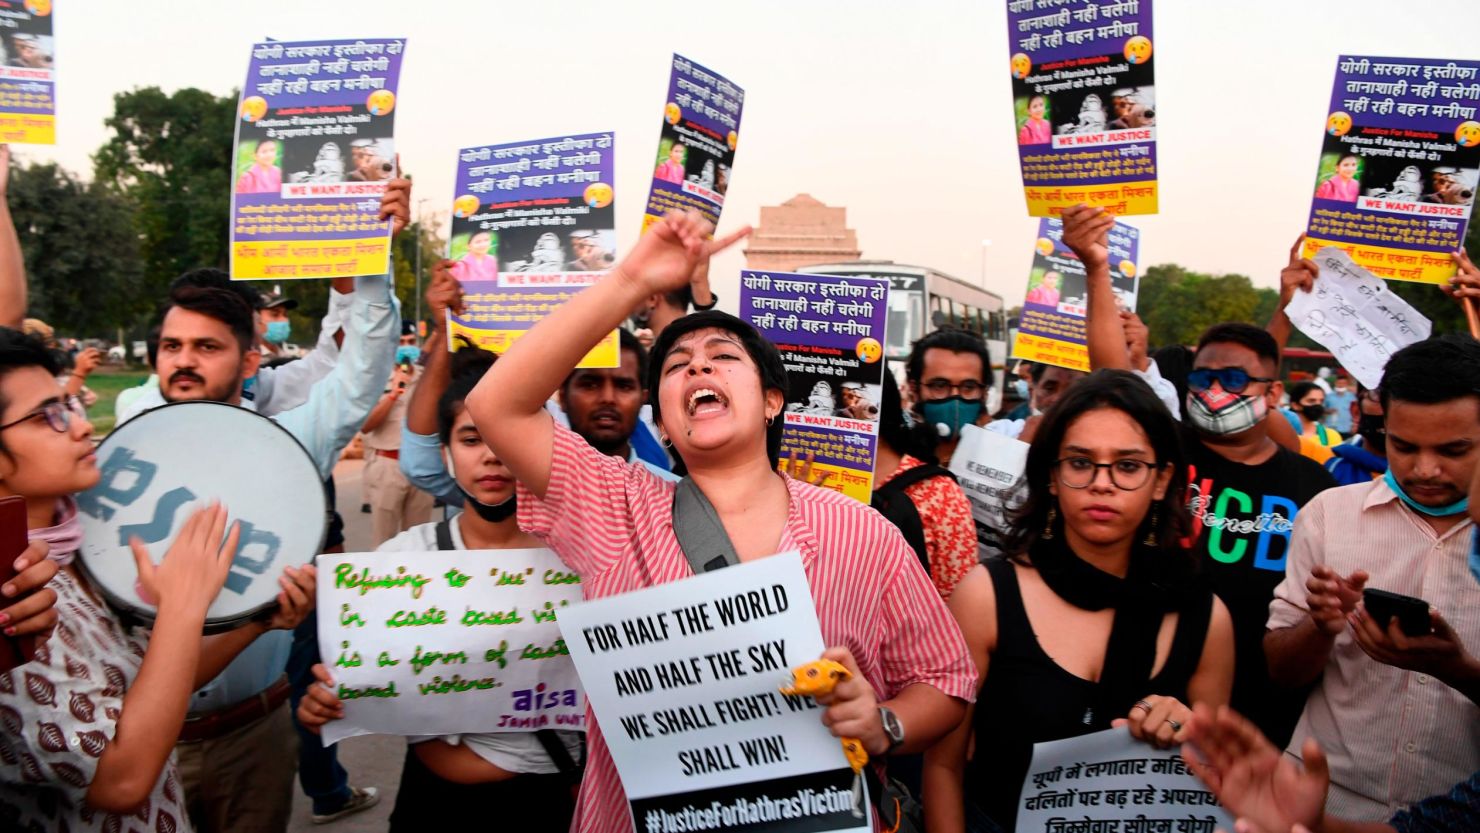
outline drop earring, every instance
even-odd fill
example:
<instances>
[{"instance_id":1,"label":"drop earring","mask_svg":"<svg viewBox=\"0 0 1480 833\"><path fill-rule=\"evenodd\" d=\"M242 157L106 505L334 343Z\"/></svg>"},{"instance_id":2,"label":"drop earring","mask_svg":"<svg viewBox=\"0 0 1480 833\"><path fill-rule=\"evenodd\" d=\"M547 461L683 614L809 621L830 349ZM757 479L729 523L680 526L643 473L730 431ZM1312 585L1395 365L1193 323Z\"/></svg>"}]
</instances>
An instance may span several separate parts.
<instances>
[{"instance_id":1,"label":"drop earring","mask_svg":"<svg viewBox=\"0 0 1480 833\"><path fill-rule=\"evenodd\" d=\"M1153 547L1157 545L1157 534L1161 509L1159 504L1154 504L1151 511L1150 525L1143 541L1144 546Z\"/></svg>"},{"instance_id":2,"label":"drop earring","mask_svg":"<svg viewBox=\"0 0 1480 833\"><path fill-rule=\"evenodd\" d=\"M1056 504L1052 504L1049 509L1044 530L1041 537L1045 540L1051 540L1054 538L1053 527L1057 517Z\"/></svg>"}]
</instances>

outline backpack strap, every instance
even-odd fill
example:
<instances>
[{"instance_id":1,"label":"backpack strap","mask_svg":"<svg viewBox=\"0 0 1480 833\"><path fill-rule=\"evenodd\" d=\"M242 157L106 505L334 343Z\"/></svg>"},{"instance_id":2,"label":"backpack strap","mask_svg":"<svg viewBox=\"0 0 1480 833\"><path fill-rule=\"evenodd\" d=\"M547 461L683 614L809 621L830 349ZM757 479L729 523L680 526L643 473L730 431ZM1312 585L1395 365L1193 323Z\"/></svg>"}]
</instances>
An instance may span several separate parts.
<instances>
[{"instance_id":1,"label":"backpack strap","mask_svg":"<svg viewBox=\"0 0 1480 833\"><path fill-rule=\"evenodd\" d=\"M436 524L435 529L436 542L438 550L443 551L448 551L456 549L453 540L450 527L451 519L444 519Z\"/></svg>"},{"instance_id":2,"label":"backpack strap","mask_svg":"<svg viewBox=\"0 0 1480 833\"><path fill-rule=\"evenodd\" d=\"M673 526L675 535L695 575L739 564L739 558L713 505L690 478L684 477L677 485L674 496L673 511Z\"/></svg>"},{"instance_id":3,"label":"backpack strap","mask_svg":"<svg viewBox=\"0 0 1480 833\"><path fill-rule=\"evenodd\" d=\"M556 730L542 729L534 732L536 737L561 774L574 781L579 782L583 765L576 762L572 757Z\"/></svg>"},{"instance_id":4,"label":"backpack strap","mask_svg":"<svg viewBox=\"0 0 1480 833\"><path fill-rule=\"evenodd\" d=\"M957 480L956 476L946 468L934 463L925 463L897 475L878 489L880 491L902 492L906 489L920 482L937 477L947 477L953 481Z\"/></svg>"}]
</instances>

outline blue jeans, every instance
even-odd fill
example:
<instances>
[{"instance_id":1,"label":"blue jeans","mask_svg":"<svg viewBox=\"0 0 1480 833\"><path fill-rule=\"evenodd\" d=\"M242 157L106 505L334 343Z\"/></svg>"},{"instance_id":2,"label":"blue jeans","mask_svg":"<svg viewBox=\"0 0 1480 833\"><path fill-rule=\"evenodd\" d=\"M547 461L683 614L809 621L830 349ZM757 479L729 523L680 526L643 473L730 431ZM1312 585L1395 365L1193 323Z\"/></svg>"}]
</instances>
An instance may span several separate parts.
<instances>
[{"instance_id":1,"label":"blue jeans","mask_svg":"<svg viewBox=\"0 0 1480 833\"><path fill-rule=\"evenodd\" d=\"M294 631L294 639L286 669L292 689L290 697L294 726L300 738L298 778L303 791L312 801L314 815L338 812L351 797L347 773L337 760L337 746L324 746L319 736L304 729L297 721L298 705L309 685L314 683L311 667L320 661L315 611Z\"/></svg>"}]
</instances>

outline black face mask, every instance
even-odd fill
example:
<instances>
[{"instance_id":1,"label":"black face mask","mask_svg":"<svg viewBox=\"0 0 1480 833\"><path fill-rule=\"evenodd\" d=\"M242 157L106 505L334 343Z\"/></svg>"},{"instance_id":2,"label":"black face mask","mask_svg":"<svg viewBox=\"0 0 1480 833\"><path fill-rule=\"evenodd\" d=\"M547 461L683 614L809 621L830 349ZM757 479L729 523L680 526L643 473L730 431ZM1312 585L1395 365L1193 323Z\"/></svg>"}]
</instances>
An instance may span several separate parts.
<instances>
[{"instance_id":1,"label":"black face mask","mask_svg":"<svg viewBox=\"0 0 1480 833\"><path fill-rule=\"evenodd\" d=\"M1314 404L1312 405L1304 405L1300 406L1300 413L1308 420L1312 422L1317 422L1321 420L1325 412L1325 408L1323 404Z\"/></svg>"},{"instance_id":2,"label":"black face mask","mask_svg":"<svg viewBox=\"0 0 1480 833\"><path fill-rule=\"evenodd\" d=\"M1357 433L1361 435L1366 445L1375 453L1384 453L1386 433L1384 415L1360 413L1357 425Z\"/></svg>"},{"instance_id":3,"label":"black face mask","mask_svg":"<svg viewBox=\"0 0 1480 833\"><path fill-rule=\"evenodd\" d=\"M496 505L491 505L480 502L459 487L465 498L465 505L470 506L477 515L484 520L491 523L499 523L514 515L517 510L517 494L511 496L505 501Z\"/></svg>"}]
</instances>

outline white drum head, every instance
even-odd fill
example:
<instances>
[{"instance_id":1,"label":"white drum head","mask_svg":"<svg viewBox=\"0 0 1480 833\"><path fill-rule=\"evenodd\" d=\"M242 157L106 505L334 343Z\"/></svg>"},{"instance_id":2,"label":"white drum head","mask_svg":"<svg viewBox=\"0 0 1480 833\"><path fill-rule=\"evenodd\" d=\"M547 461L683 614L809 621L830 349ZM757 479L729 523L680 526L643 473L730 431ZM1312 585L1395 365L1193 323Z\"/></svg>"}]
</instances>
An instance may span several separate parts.
<instances>
[{"instance_id":1,"label":"white drum head","mask_svg":"<svg viewBox=\"0 0 1480 833\"><path fill-rule=\"evenodd\" d=\"M181 402L151 410L117 428L100 444L97 454L103 476L98 486L77 497L84 536L78 560L112 604L149 622L157 611L136 592L137 570L128 541L132 535L143 540L156 564L161 561L191 513L217 499L225 506L230 522L241 523L241 539L227 582L210 607L206 619L207 632L226 630L244 623L274 604L284 567L308 565L321 548L326 535L329 509L323 483L311 458L294 437L271 420L243 408L214 402Z\"/></svg>"}]
</instances>

